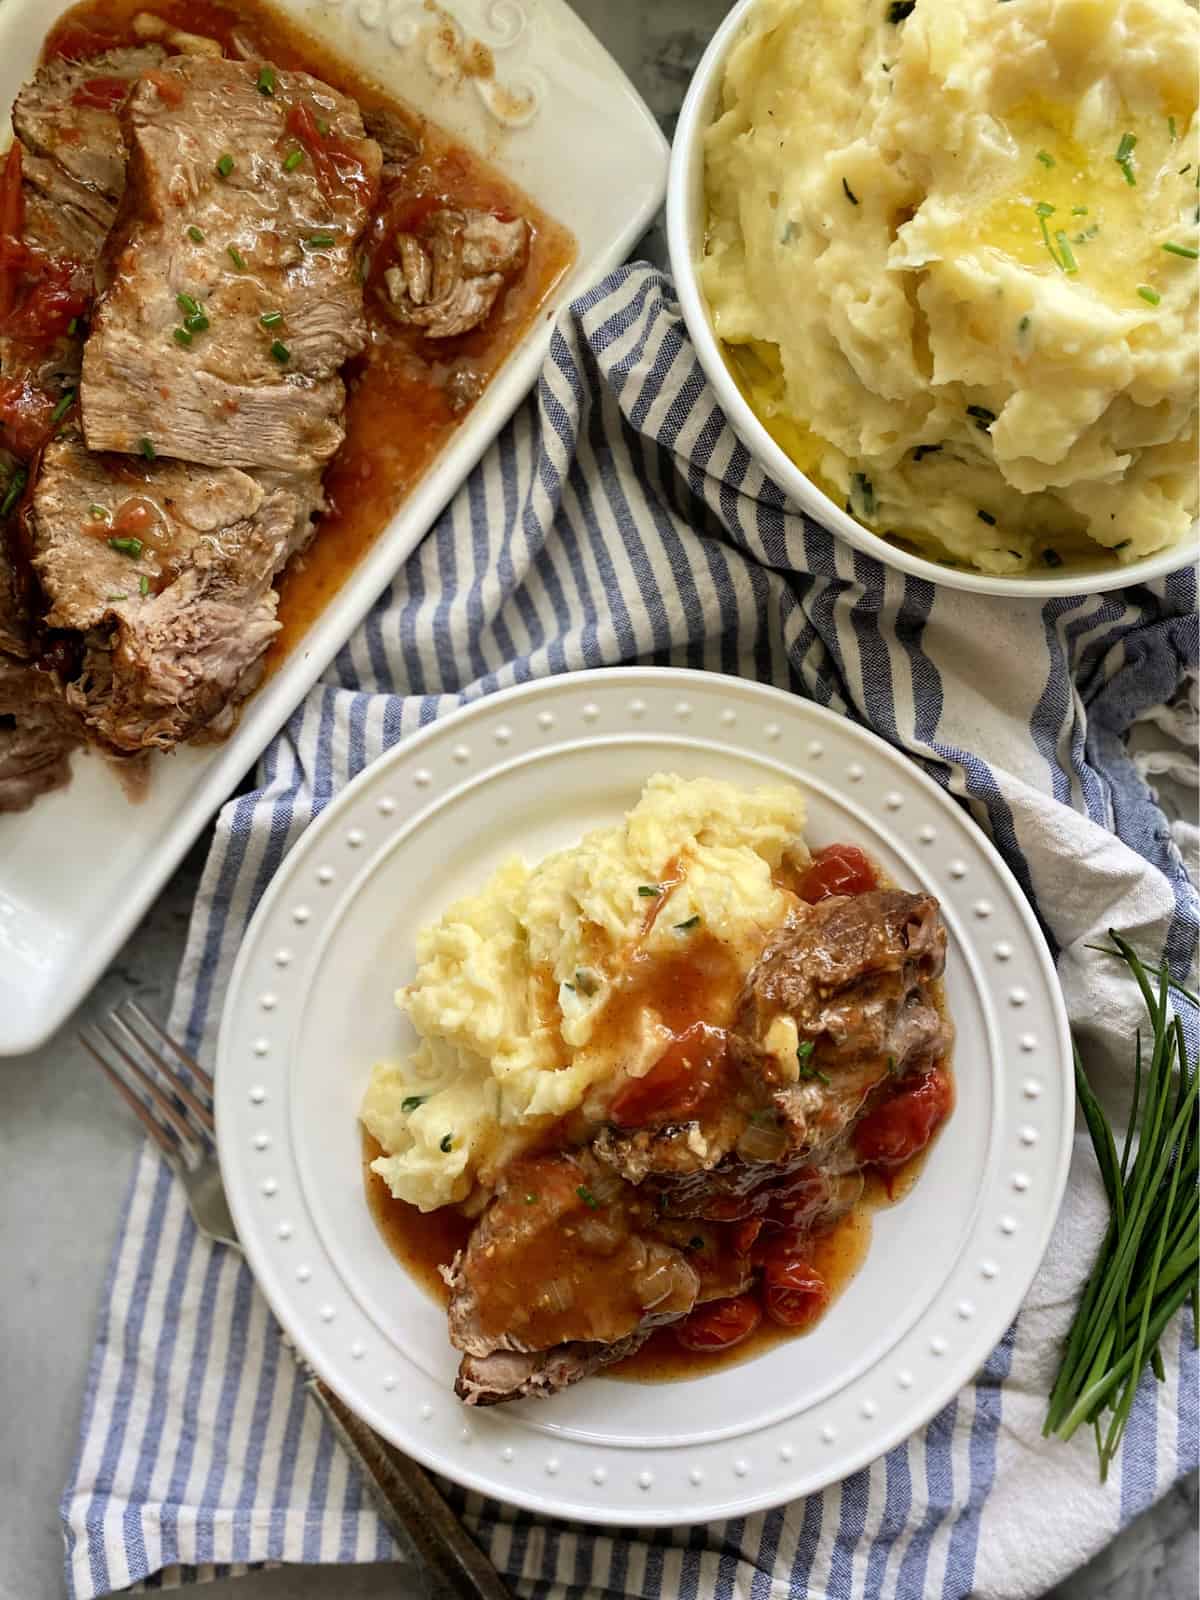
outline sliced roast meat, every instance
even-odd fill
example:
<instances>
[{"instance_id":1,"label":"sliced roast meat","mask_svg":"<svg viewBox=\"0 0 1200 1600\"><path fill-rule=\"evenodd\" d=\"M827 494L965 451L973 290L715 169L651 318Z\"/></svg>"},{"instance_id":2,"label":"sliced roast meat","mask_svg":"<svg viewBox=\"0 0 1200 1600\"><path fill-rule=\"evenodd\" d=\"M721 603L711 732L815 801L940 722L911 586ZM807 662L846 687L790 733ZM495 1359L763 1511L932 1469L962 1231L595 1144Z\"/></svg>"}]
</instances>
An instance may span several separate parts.
<instances>
[{"instance_id":1,"label":"sliced roast meat","mask_svg":"<svg viewBox=\"0 0 1200 1600\"><path fill-rule=\"evenodd\" d=\"M119 48L75 63L59 59L46 63L20 91L12 109L13 125L18 138L29 151L54 161L67 175L85 188L116 202L124 186L126 155L117 114L125 97L121 85L132 85L143 73L160 67L167 57L159 44Z\"/></svg>"},{"instance_id":2,"label":"sliced roast meat","mask_svg":"<svg viewBox=\"0 0 1200 1600\"><path fill-rule=\"evenodd\" d=\"M78 728L66 710L51 679L31 665L0 654L0 813L22 811L41 795L68 782L70 774L69 756L79 742Z\"/></svg>"},{"instance_id":3,"label":"sliced roast meat","mask_svg":"<svg viewBox=\"0 0 1200 1600\"><path fill-rule=\"evenodd\" d=\"M429 338L452 338L480 325L488 317L506 281L523 269L528 255L529 227L521 217L507 222L486 211L442 209L432 212L420 233L399 232L394 241L400 264L386 269L384 306L397 321L420 328Z\"/></svg>"},{"instance_id":4,"label":"sliced roast meat","mask_svg":"<svg viewBox=\"0 0 1200 1600\"><path fill-rule=\"evenodd\" d=\"M522 1393L547 1392L582 1376L613 1356L605 1352L686 1314L696 1302L701 1277L684 1252L654 1236L652 1209L585 1151L522 1159L510 1164L468 1243L444 1274L451 1291L448 1315L451 1343L466 1355L457 1390L464 1399L485 1403ZM554 1358L479 1366L499 1353ZM504 1373L512 1377L511 1393L494 1393Z\"/></svg>"},{"instance_id":5,"label":"sliced roast meat","mask_svg":"<svg viewBox=\"0 0 1200 1600\"><path fill-rule=\"evenodd\" d=\"M418 134L412 126L396 112L385 106L363 109L363 120L366 132L380 147L382 155L381 179L385 182L402 177L409 166L421 154L421 142Z\"/></svg>"},{"instance_id":6,"label":"sliced roast meat","mask_svg":"<svg viewBox=\"0 0 1200 1600\"><path fill-rule=\"evenodd\" d=\"M262 656L278 628L273 580L291 554L308 539L321 498L318 476L283 478L167 461L139 462L87 452L77 438L62 438L47 446L30 511L32 563L48 602L46 626L78 636L80 667L66 684L66 697L95 739L118 753L170 747L198 732L256 684Z\"/></svg>"},{"instance_id":7,"label":"sliced roast meat","mask_svg":"<svg viewBox=\"0 0 1200 1600\"><path fill-rule=\"evenodd\" d=\"M83 185L54 161L25 150L21 160L25 197L25 239L29 244L51 256L72 258L86 272L89 288L92 269L116 215L116 203L106 195Z\"/></svg>"},{"instance_id":8,"label":"sliced roast meat","mask_svg":"<svg viewBox=\"0 0 1200 1600\"><path fill-rule=\"evenodd\" d=\"M380 159L352 100L306 74L258 68L254 63L176 56L134 89L123 114L130 153L126 193L102 262L98 298L84 356L81 398L85 436L92 450L148 452L209 465L308 473L326 463L342 442L345 394L338 370L366 341L356 247L376 194Z\"/></svg>"},{"instance_id":9,"label":"sliced roast meat","mask_svg":"<svg viewBox=\"0 0 1200 1600\"><path fill-rule=\"evenodd\" d=\"M627 1337L610 1344L568 1343L547 1351L525 1352L498 1350L483 1356L464 1355L455 1385L456 1394L469 1405L485 1406L522 1398L542 1398L551 1395L636 1352L654 1330L647 1325Z\"/></svg>"},{"instance_id":10,"label":"sliced roast meat","mask_svg":"<svg viewBox=\"0 0 1200 1600\"><path fill-rule=\"evenodd\" d=\"M878 890L830 899L799 909L767 946L747 978L728 1045L738 1084L700 1102L693 1117L632 1129L605 1127L593 1143L598 1157L631 1183L642 1185L671 1216L728 1219L757 1215L779 1175L818 1165L836 1167L850 1130L882 1084L931 1065L949 1049L950 1035L931 987L944 968L946 936L934 898L898 891Z\"/></svg>"}]
</instances>

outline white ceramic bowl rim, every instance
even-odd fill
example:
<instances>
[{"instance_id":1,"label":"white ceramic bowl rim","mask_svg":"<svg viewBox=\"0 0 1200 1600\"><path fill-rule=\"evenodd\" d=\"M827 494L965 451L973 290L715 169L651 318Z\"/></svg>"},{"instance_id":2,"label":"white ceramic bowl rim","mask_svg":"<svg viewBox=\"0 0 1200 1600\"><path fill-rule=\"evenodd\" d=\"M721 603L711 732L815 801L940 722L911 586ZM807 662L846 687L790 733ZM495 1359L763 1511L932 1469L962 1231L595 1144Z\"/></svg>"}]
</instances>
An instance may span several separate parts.
<instances>
[{"instance_id":1,"label":"white ceramic bowl rim","mask_svg":"<svg viewBox=\"0 0 1200 1600\"><path fill-rule=\"evenodd\" d=\"M739 0L712 38L695 71L678 120L673 140L666 206L666 224L671 268L682 313L700 362L733 429L794 504L856 548L886 564L927 581L977 593L1026 599L1097 593L1144 583L1189 565L1200 556L1200 523L1194 528L1192 538L1123 567L1075 567L1015 579L959 569L924 558L884 539L856 521L806 477L773 439L742 394L722 354L698 280L699 197L702 193L704 142L726 60L756 0Z\"/></svg>"}]
</instances>

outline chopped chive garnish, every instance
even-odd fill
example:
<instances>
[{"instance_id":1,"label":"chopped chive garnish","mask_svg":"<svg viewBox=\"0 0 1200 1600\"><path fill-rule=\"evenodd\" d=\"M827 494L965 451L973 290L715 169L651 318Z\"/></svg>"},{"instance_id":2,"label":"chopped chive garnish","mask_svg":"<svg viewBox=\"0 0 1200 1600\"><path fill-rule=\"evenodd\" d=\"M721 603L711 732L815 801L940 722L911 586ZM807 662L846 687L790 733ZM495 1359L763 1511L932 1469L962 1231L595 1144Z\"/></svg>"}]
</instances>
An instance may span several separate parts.
<instances>
[{"instance_id":1,"label":"chopped chive garnish","mask_svg":"<svg viewBox=\"0 0 1200 1600\"><path fill-rule=\"evenodd\" d=\"M524 1204L531 1205L538 1203L538 1195L534 1192L527 1192L524 1196Z\"/></svg>"},{"instance_id":2,"label":"chopped chive garnish","mask_svg":"<svg viewBox=\"0 0 1200 1600\"><path fill-rule=\"evenodd\" d=\"M886 13L888 23L897 24L906 19L915 10L915 0L892 0Z\"/></svg>"},{"instance_id":3,"label":"chopped chive garnish","mask_svg":"<svg viewBox=\"0 0 1200 1600\"><path fill-rule=\"evenodd\" d=\"M235 166L234 158L229 153L223 153L216 163L216 170L221 177L228 178L232 173Z\"/></svg>"},{"instance_id":4,"label":"chopped chive garnish","mask_svg":"<svg viewBox=\"0 0 1200 1600\"><path fill-rule=\"evenodd\" d=\"M1177 131L1175 119L1173 115L1169 115L1167 119L1169 137L1172 142L1175 142L1177 138Z\"/></svg>"},{"instance_id":5,"label":"chopped chive garnish","mask_svg":"<svg viewBox=\"0 0 1200 1600\"><path fill-rule=\"evenodd\" d=\"M813 1080L818 1080L825 1085L829 1085L829 1078L812 1064L811 1059L815 1047L811 1041L802 1041L796 1050L799 1075L802 1079Z\"/></svg>"},{"instance_id":6,"label":"chopped chive garnish","mask_svg":"<svg viewBox=\"0 0 1200 1600\"><path fill-rule=\"evenodd\" d=\"M1055 235L1056 241L1059 247L1062 270L1068 275L1078 272L1078 266L1069 242L1064 231L1058 230Z\"/></svg>"},{"instance_id":7,"label":"chopped chive garnish","mask_svg":"<svg viewBox=\"0 0 1200 1600\"><path fill-rule=\"evenodd\" d=\"M675 931L686 931L698 925L700 921L700 916L697 914L674 926Z\"/></svg>"},{"instance_id":8,"label":"chopped chive garnish","mask_svg":"<svg viewBox=\"0 0 1200 1600\"><path fill-rule=\"evenodd\" d=\"M237 270L244 270L246 265L245 260L236 246L232 245L227 247L227 252L233 264Z\"/></svg>"},{"instance_id":9,"label":"chopped chive garnish","mask_svg":"<svg viewBox=\"0 0 1200 1600\"><path fill-rule=\"evenodd\" d=\"M330 131L330 125L324 118L317 118L316 123L317 131L322 138L327 138Z\"/></svg>"},{"instance_id":10,"label":"chopped chive garnish","mask_svg":"<svg viewBox=\"0 0 1200 1600\"><path fill-rule=\"evenodd\" d=\"M336 241L332 234L320 233L308 237L302 242L306 248L313 249L331 248L335 245Z\"/></svg>"},{"instance_id":11,"label":"chopped chive garnish","mask_svg":"<svg viewBox=\"0 0 1200 1600\"><path fill-rule=\"evenodd\" d=\"M150 582L149 577L143 574L139 579L139 593L143 596L147 596L150 591Z\"/></svg>"},{"instance_id":12,"label":"chopped chive garnish","mask_svg":"<svg viewBox=\"0 0 1200 1600\"><path fill-rule=\"evenodd\" d=\"M143 542L139 539L131 537L110 537L107 542L112 549L132 559L136 559L141 556L143 549Z\"/></svg>"},{"instance_id":13,"label":"chopped chive garnish","mask_svg":"<svg viewBox=\"0 0 1200 1600\"><path fill-rule=\"evenodd\" d=\"M991 527L996 525L996 517L990 513L982 509L977 509L977 518Z\"/></svg>"},{"instance_id":14,"label":"chopped chive garnish","mask_svg":"<svg viewBox=\"0 0 1200 1600\"><path fill-rule=\"evenodd\" d=\"M847 198L853 205L857 206L860 202L849 186L847 180L843 177L841 181L843 190Z\"/></svg>"},{"instance_id":15,"label":"chopped chive garnish","mask_svg":"<svg viewBox=\"0 0 1200 1600\"><path fill-rule=\"evenodd\" d=\"M1048 217L1054 214L1055 210L1054 206L1047 202L1041 201L1036 203L1034 208L1037 215L1041 217Z\"/></svg>"},{"instance_id":16,"label":"chopped chive garnish","mask_svg":"<svg viewBox=\"0 0 1200 1600\"><path fill-rule=\"evenodd\" d=\"M157 459L157 452L153 443L148 437L143 437L139 442L139 450L143 457L149 461L153 461Z\"/></svg>"},{"instance_id":17,"label":"chopped chive garnish","mask_svg":"<svg viewBox=\"0 0 1200 1600\"><path fill-rule=\"evenodd\" d=\"M75 389L68 389L63 392L51 415L51 424L57 424L63 419L75 401L76 393Z\"/></svg>"},{"instance_id":18,"label":"chopped chive garnish","mask_svg":"<svg viewBox=\"0 0 1200 1600\"><path fill-rule=\"evenodd\" d=\"M276 76L273 68L265 64L261 69L257 81L257 86L260 93L269 96L274 95L276 84Z\"/></svg>"},{"instance_id":19,"label":"chopped chive garnish","mask_svg":"<svg viewBox=\"0 0 1200 1600\"><path fill-rule=\"evenodd\" d=\"M1166 242L1161 246L1164 251L1184 258L1193 260L1200 259L1200 250L1194 247L1182 245L1172 242Z\"/></svg>"},{"instance_id":20,"label":"chopped chive garnish","mask_svg":"<svg viewBox=\"0 0 1200 1600\"><path fill-rule=\"evenodd\" d=\"M1132 153L1137 143L1136 137L1127 131L1121 138L1114 159L1121 168L1126 181L1131 186L1136 186L1136 181L1132 164Z\"/></svg>"},{"instance_id":21,"label":"chopped chive garnish","mask_svg":"<svg viewBox=\"0 0 1200 1600\"><path fill-rule=\"evenodd\" d=\"M1062 558L1056 550L1052 548L1047 548L1042 553L1042 560L1047 567L1054 568L1062 567L1063 562Z\"/></svg>"},{"instance_id":22,"label":"chopped chive garnish","mask_svg":"<svg viewBox=\"0 0 1200 1600\"><path fill-rule=\"evenodd\" d=\"M645 898L656 898L660 896L662 892L661 885L639 885L637 891L639 896Z\"/></svg>"},{"instance_id":23,"label":"chopped chive garnish","mask_svg":"<svg viewBox=\"0 0 1200 1600\"><path fill-rule=\"evenodd\" d=\"M439 1149L444 1153L449 1153L452 1148L453 1141L453 1137L451 1133L446 1133L439 1143Z\"/></svg>"},{"instance_id":24,"label":"chopped chive garnish","mask_svg":"<svg viewBox=\"0 0 1200 1600\"><path fill-rule=\"evenodd\" d=\"M1044 150L1038 150L1036 159L1047 168L1051 168L1056 165L1055 158Z\"/></svg>"},{"instance_id":25,"label":"chopped chive garnish","mask_svg":"<svg viewBox=\"0 0 1200 1600\"><path fill-rule=\"evenodd\" d=\"M190 225L186 231L189 239L193 242L199 244L205 242L205 236L201 229L194 225Z\"/></svg>"},{"instance_id":26,"label":"chopped chive garnish","mask_svg":"<svg viewBox=\"0 0 1200 1600\"><path fill-rule=\"evenodd\" d=\"M854 472L851 476L851 485L852 497L857 497L862 507L862 515L867 518L874 516L877 508L875 495L872 482L864 473Z\"/></svg>"},{"instance_id":27,"label":"chopped chive garnish","mask_svg":"<svg viewBox=\"0 0 1200 1600\"><path fill-rule=\"evenodd\" d=\"M283 165L284 170L289 173L295 170L302 162L304 158L303 151L298 148L291 151L284 160Z\"/></svg>"},{"instance_id":28,"label":"chopped chive garnish","mask_svg":"<svg viewBox=\"0 0 1200 1600\"><path fill-rule=\"evenodd\" d=\"M3 500L0 504L0 518L6 518L16 505L27 482L27 471L21 467L16 467L10 479Z\"/></svg>"},{"instance_id":29,"label":"chopped chive garnish","mask_svg":"<svg viewBox=\"0 0 1200 1600\"><path fill-rule=\"evenodd\" d=\"M98 521L111 522L113 514L108 508L99 504L91 504L89 507L89 514Z\"/></svg>"},{"instance_id":30,"label":"chopped chive garnish","mask_svg":"<svg viewBox=\"0 0 1200 1600\"><path fill-rule=\"evenodd\" d=\"M592 974L584 969L578 969L575 974L574 986L578 991L586 996L590 996L596 992L597 984Z\"/></svg>"},{"instance_id":31,"label":"chopped chive garnish","mask_svg":"<svg viewBox=\"0 0 1200 1600\"><path fill-rule=\"evenodd\" d=\"M283 320L283 315L281 311L276 310L268 312L262 314L259 319L262 326L269 328L275 327L281 324Z\"/></svg>"},{"instance_id":32,"label":"chopped chive garnish","mask_svg":"<svg viewBox=\"0 0 1200 1600\"><path fill-rule=\"evenodd\" d=\"M580 1184L576 1189L576 1193L579 1199L583 1201L585 1205L592 1209L598 1208L599 1202L594 1195L588 1186Z\"/></svg>"},{"instance_id":33,"label":"chopped chive garnish","mask_svg":"<svg viewBox=\"0 0 1200 1600\"><path fill-rule=\"evenodd\" d=\"M123 592L108 594L105 598L107 602L123 601L129 598L128 594Z\"/></svg>"},{"instance_id":34,"label":"chopped chive garnish","mask_svg":"<svg viewBox=\"0 0 1200 1600\"><path fill-rule=\"evenodd\" d=\"M67 336L74 337L78 331L79 325L79 319L76 317L72 317L69 322L67 328Z\"/></svg>"},{"instance_id":35,"label":"chopped chive garnish","mask_svg":"<svg viewBox=\"0 0 1200 1600\"><path fill-rule=\"evenodd\" d=\"M1018 335L1022 335L1026 333L1031 325L1031 315L1025 314L1019 320L1017 327Z\"/></svg>"},{"instance_id":36,"label":"chopped chive garnish","mask_svg":"<svg viewBox=\"0 0 1200 1600\"><path fill-rule=\"evenodd\" d=\"M280 340L274 340L270 347L270 353L275 360L281 364L286 364L290 359L290 350Z\"/></svg>"},{"instance_id":37,"label":"chopped chive garnish","mask_svg":"<svg viewBox=\"0 0 1200 1600\"><path fill-rule=\"evenodd\" d=\"M1138 286L1136 291L1139 296L1148 303L1153 306L1160 304L1161 297L1157 291L1150 286L1142 284Z\"/></svg>"},{"instance_id":38,"label":"chopped chive garnish","mask_svg":"<svg viewBox=\"0 0 1200 1600\"><path fill-rule=\"evenodd\" d=\"M1073 215L1088 215L1088 208L1085 206L1077 206L1072 208L1071 213Z\"/></svg>"},{"instance_id":39,"label":"chopped chive garnish","mask_svg":"<svg viewBox=\"0 0 1200 1600\"><path fill-rule=\"evenodd\" d=\"M966 414L976 419L990 424L996 420L996 414L989 409L978 405L968 405L966 409Z\"/></svg>"},{"instance_id":40,"label":"chopped chive garnish","mask_svg":"<svg viewBox=\"0 0 1200 1600\"><path fill-rule=\"evenodd\" d=\"M183 312L190 315L198 312L200 308L197 300L189 294L181 292L176 295L176 303Z\"/></svg>"},{"instance_id":41,"label":"chopped chive garnish","mask_svg":"<svg viewBox=\"0 0 1200 1600\"><path fill-rule=\"evenodd\" d=\"M408 1114L415 1110L424 1103L428 1096L424 1095L413 1095L403 1098L401 1105L401 1109L403 1113Z\"/></svg>"},{"instance_id":42,"label":"chopped chive garnish","mask_svg":"<svg viewBox=\"0 0 1200 1600\"><path fill-rule=\"evenodd\" d=\"M178 327L173 330L172 336L175 342L180 346L184 348L191 346L193 339L193 335L184 327Z\"/></svg>"},{"instance_id":43,"label":"chopped chive garnish","mask_svg":"<svg viewBox=\"0 0 1200 1600\"><path fill-rule=\"evenodd\" d=\"M190 333L194 333L207 331L210 326L209 320L203 311L198 310L185 318L184 328Z\"/></svg>"},{"instance_id":44,"label":"chopped chive garnish","mask_svg":"<svg viewBox=\"0 0 1200 1600\"><path fill-rule=\"evenodd\" d=\"M1125 539L1112 547L1114 551L1119 551L1125 549L1132 543L1131 539Z\"/></svg>"},{"instance_id":45,"label":"chopped chive garnish","mask_svg":"<svg viewBox=\"0 0 1200 1600\"><path fill-rule=\"evenodd\" d=\"M938 453L942 450L942 444L923 444L913 449L913 458L916 463L929 454Z\"/></svg>"}]
</instances>

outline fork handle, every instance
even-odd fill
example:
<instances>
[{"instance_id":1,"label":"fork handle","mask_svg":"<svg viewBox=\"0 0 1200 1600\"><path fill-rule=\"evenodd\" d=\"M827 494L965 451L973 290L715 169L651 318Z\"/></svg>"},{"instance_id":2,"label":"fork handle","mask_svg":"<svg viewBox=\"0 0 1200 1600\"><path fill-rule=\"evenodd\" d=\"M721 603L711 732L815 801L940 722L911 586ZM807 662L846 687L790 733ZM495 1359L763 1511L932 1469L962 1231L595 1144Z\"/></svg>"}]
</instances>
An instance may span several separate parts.
<instances>
[{"instance_id":1,"label":"fork handle","mask_svg":"<svg viewBox=\"0 0 1200 1600\"><path fill-rule=\"evenodd\" d=\"M359 1468L386 1525L402 1544L411 1544L445 1594L457 1600L512 1600L509 1592L424 1470L378 1435L370 1426L357 1416L311 1371L305 1385L325 1416L338 1439Z\"/></svg>"}]
</instances>

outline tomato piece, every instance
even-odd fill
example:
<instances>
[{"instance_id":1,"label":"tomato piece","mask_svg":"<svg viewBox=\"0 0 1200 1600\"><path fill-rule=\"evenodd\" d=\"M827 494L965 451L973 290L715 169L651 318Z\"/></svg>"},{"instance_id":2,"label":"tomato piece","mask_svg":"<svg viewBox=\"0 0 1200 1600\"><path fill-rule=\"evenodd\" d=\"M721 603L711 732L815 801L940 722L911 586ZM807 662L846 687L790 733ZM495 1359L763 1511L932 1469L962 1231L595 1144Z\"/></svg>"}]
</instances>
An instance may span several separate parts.
<instances>
[{"instance_id":1,"label":"tomato piece","mask_svg":"<svg viewBox=\"0 0 1200 1600\"><path fill-rule=\"evenodd\" d=\"M116 34L100 32L89 27L65 23L51 31L42 51L46 60L59 59L69 61L81 61L101 54L113 48L122 42Z\"/></svg>"},{"instance_id":2,"label":"tomato piece","mask_svg":"<svg viewBox=\"0 0 1200 1600\"><path fill-rule=\"evenodd\" d=\"M24 198L22 184L21 156L22 148L18 140L9 149L0 178L0 319L7 317L15 303L17 290L17 276L27 254L22 238L24 227Z\"/></svg>"},{"instance_id":3,"label":"tomato piece","mask_svg":"<svg viewBox=\"0 0 1200 1600\"><path fill-rule=\"evenodd\" d=\"M309 153L320 187L328 199L358 186L367 194L372 188L364 168L355 151L332 133L322 134L312 109L305 103L297 102L290 105L285 125L288 132L300 141Z\"/></svg>"},{"instance_id":4,"label":"tomato piece","mask_svg":"<svg viewBox=\"0 0 1200 1600\"><path fill-rule=\"evenodd\" d=\"M799 893L806 902L813 903L835 895L855 895L874 889L878 885L875 870L865 853L856 846L845 844L833 844L815 853L801 880Z\"/></svg>"},{"instance_id":5,"label":"tomato piece","mask_svg":"<svg viewBox=\"0 0 1200 1600\"><path fill-rule=\"evenodd\" d=\"M740 1343L757 1328L761 1320L761 1308L753 1296L746 1294L705 1304L697 1308L673 1326L676 1339L685 1349L702 1353L721 1351Z\"/></svg>"},{"instance_id":6,"label":"tomato piece","mask_svg":"<svg viewBox=\"0 0 1200 1600\"><path fill-rule=\"evenodd\" d=\"M110 76L100 76L86 80L72 93L71 102L73 106L114 112L122 106L132 86L132 80Z\"/></svg>"},{"instance_id":7,"label":"tomato piece","mask_svg":"<svg viewBox=\"0 0 1200 1600\"><path fill-rule=\"evenodd\" d=\"M183 103L183 88L177 79L163 72L156 70L148 70L142 75L153 84L159 96L165 104L176 107Z\"/></svg>"},{"instance_id":8,"label":"tomato piece","mask_svg":"<svg viewBox=\"0 0 1200 1600\"><path fill-rule=\"evenodd\" d=\"M52 431L52 417L55 401L26 376L0 377L0 440L19 457L28 460L45 444Z\"/></svg>"},{"instance_id":9,"label":"tomato piece","mask_svg":"<svg viewBox=\"0 0 1200 1600\"><path fill-rule=\"evenodd\" d=\"M726 1035L724 1030L697 1022L675 1038L644 1077L629 1079L613 1099L609 1114L612 1121L622 1127L635 1127L690 1118L709 1092L726 1061Z\"/></svg>"},{"instance_id":10,"label":"tomato piece","mask_svg":"<svg viewBox=\"0 0 1200 1600\"><path fill-rule=\"evenodd\" d=\"M933 1134L945 1119L953 1105L953 1087L948 1074L937 1068L897 1087L895 1092L863 1117L854 1131L854 1150L862 1163L884 1166L900 1165L925 1148Z\"/></svg>"},{"instance_id":11,"label":"tomato piece","mask_svg":"<svg viewBox=\"0 0 1200 1600\"><path fill-rule=\"evenodd\" d=\"M824 1279L801 1255L788 1247L772 1252L766 1262L763 1279L763 1297L767 1315L778 1324L795 1329L809 1326L819 1318L829 1301L830 1291Z\"/></svg>"}]
</instances>

